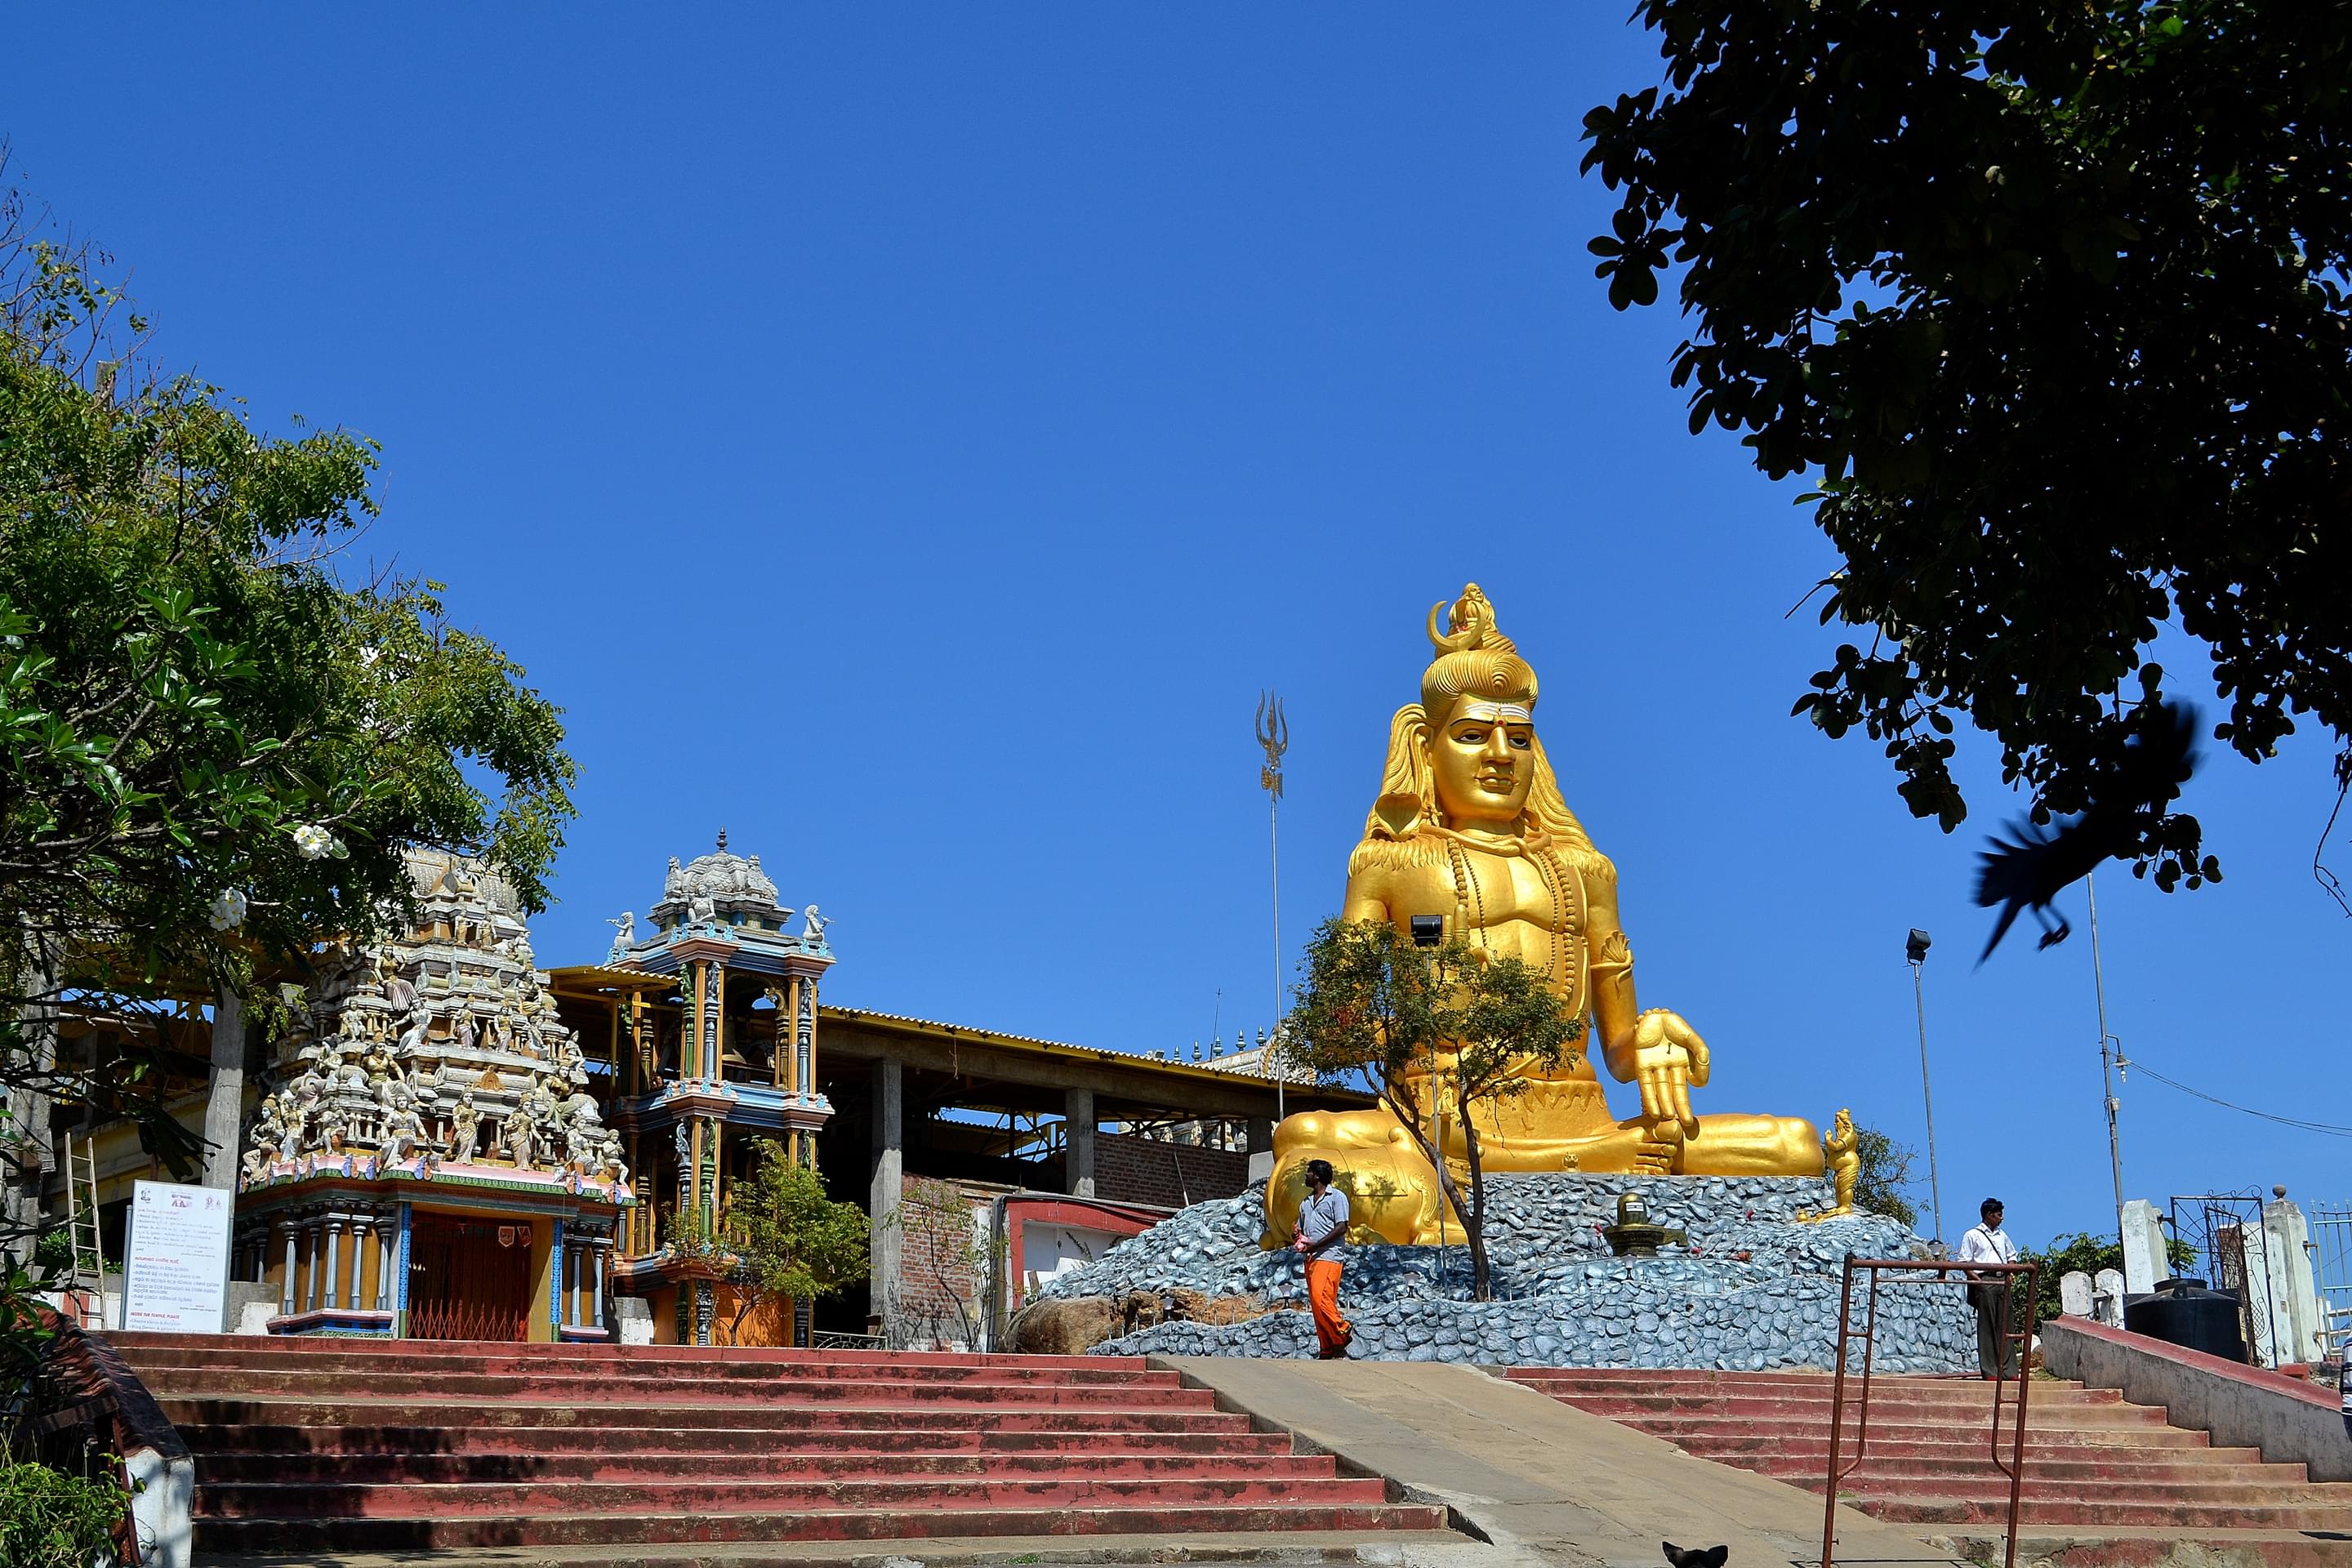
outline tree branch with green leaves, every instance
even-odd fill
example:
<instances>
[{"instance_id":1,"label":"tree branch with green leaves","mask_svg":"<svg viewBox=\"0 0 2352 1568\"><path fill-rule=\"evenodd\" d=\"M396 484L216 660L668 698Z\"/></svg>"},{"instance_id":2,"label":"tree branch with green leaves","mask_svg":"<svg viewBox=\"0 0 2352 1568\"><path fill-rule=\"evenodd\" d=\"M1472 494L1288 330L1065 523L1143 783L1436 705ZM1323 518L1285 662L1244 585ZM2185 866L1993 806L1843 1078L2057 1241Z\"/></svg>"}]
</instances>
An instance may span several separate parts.
<instances>
[{"instance_id":1,"label":"tree branch with green leaves","mask_svg":"<svg viewBox=\"0 0 2352 1568\"><path fill-rule=\"evenodd\" d=\"M829 1199L820 1173L792 1159L782 1143L761 1139L748 1178L729 1186L720 1235L736 1260L732 1277L746 1291L734 1324L738 1333L749 1314L763 1302L782 1300L813 1301L866 1279L869 1268L870 1222L860 1206Z\"/></svg>"},{"instance_id":2,"label":"tree branch with green leaves","mask_svg":"<svg viewBox=\"0 0 2352 1568\"><path fill-rule=\"evenodd\" d=\"M561 715L493 642L448 622L437 583L352 574L343 552L374 515L375 444L348 430L257 431L235 399L192 376L162 374L110 327L124 299L92 247L67 243L6 181L0 160L0 906L11 921L0 959L0 1077L24 1136L42 1141L50 1100L102 1084L55 1055L55 1012L67 1002L154 1016L226 988L248 994L259 972L301 975L321 940L373 938L410 910L406 851L424 847L482 858L535 912L572 809ZM125 1105L159 1156L184 1173L195 1147L162 1108L160 1075ZM14 1191L39 1154L0 1145Z\"/></svg>"},{"instance_id":3,"label":"tree branch with green leaves","mask_svg":"<svg viewBox=\"0 0 2352 1568\"><path fill-rule=\"evenodd\" d=\"M2200 644L2226 713L2212 735L2258 763L2308 716L2334 736L2339 789L2352 778L2352 10L2249 0L1641 0L1634 16L1659 37L1664 79L1591 110L1583 164L1618 195L1610 232L1591 241L1612 306L1650 305L1672 284L1690 332L1672 355L1672 384L1689 390L1689 428L1738 430L1765 475L1811 479L1812 518L1840 553L1820 616L1856 629L1794 706L1831 738L1859 730L1885 747L1910 810L1953 831L1969 809L1951 771L1958 719L1999 740L2005 780L2030 792L2034 822L2086 810L2124 764L2126 741L2159 721L2168 673L2150 657L2167 634ZM2168 889L2219 875L2193 816L2159 809L2133 823L2124 857Z\"/></svg>"},{"instance_id":4,"label":"tree branch with green leaves","mask_svg":"<svg viewBox=\"0 0 2352 1568\"><path fill-rule=\"evenodd\" d=\"M1387 922L1351 922L1336 918L1322 922L1304 952L1294 1007L1285 1025L1286 1058L1308 1067L1326 1081L1360 1081L1379 1097L1436 1173L1445 1205L1461 1219L1473 1260L1473 1299L1490 1299L1491 1276L1485 1237L1486 1197L1479 1116L1525 1092L1528 1073L1554 1071L1568 1058L1585 1027L1550 987L1543 972L1514 957L1498 957L1458 939L1422 949ZM1434 1131L1441 1115L1462 1137L1467 1200Z\"/></svg>"}]
</instances>

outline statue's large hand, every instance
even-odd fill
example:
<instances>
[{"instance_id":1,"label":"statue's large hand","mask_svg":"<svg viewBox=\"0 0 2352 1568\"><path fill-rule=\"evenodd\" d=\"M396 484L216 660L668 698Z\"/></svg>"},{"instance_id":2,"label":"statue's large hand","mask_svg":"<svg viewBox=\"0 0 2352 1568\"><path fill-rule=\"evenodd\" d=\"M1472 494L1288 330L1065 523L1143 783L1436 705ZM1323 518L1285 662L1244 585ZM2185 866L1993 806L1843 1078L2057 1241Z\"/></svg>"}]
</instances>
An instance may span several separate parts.
<instances>
[{"instance_id":1,"label":"statue's large hand","mask_svg":"<svg viewBox=\"0 0 2352 1568\"><path fill-rule=\"evenodd\" d=\"M1641 1095L1643 1117L1654 1124L1670 1121L1677 1124L1685 1137L1697 1133L1697 1119L1690 1104L1689 1089L1694 1084L1704 1086L1711 1073L1711 1062L1706 1043L1679 1015L1664 1008L1643 1013L1636 1022L1633 1039L1633 1076Z\"/></svg>"}]
</instances>

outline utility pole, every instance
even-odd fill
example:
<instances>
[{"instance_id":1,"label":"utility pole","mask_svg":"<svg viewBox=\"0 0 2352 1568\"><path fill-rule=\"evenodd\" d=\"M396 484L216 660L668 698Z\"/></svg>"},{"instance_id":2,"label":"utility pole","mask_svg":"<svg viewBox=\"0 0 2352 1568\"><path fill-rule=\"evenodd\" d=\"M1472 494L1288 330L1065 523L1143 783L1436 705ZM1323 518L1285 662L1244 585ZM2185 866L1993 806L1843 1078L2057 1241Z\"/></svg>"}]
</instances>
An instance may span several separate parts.
<instances>
[{"instance_id":1,"label":"utility pole","mask_svg":"<svg viewBox=\"0 0 2352 1568\"><path fill-rule=\"evenodd\" d=\"M1924 994L1921 972L1930 943L1928 933L1914 927L1909 932L1906 943L1906 956L1915 975L1915 994L1922 1068L1923 1100L1925 1107L1932 1199L1938 1246L1943 1244L1944 1234L1932 1116L1932 1097L1924 1016Z\"/></svg>"},{"instance_id":2,"label":"utility pole","mask_svg":"<svg viewBox=\"0 0 2352 1568\"><path fill-rule=\"evenodd\" d=\"M2111 1163L2119 1240L2121 1237L2121 1210L2124 1204L2119 1138L2119 1100L2116 1092L2116 1080L2126 1066L2119 1037L2109 1031L2105 1005L2103 971L2094 875L2085 875L2094 960L2094 979L2099 1026L2105 1114L2109 1134Z\"/></svg>"},{"instance_id":3,"label":"utility pole","mask_svg":"<svg viewBox=\"0 0 2352 1568\"><path fill-rule=\"evenodd\" d=\"M1273 965L1275 1026L1268 1048L1261 1053L1261 1061L1273 1069L1277 1100L1277 1122L1286 1115L1284 1070L1279 1049L1283 1015L1282 953L1279 929L1278 805L1283 794L1282 759L1289 742L1286 723L1279 694L1263 690L1254 729L1265 757L1259 782L1269 796L1269 835L1272 894Z\"/></svg>"}]
</instances>

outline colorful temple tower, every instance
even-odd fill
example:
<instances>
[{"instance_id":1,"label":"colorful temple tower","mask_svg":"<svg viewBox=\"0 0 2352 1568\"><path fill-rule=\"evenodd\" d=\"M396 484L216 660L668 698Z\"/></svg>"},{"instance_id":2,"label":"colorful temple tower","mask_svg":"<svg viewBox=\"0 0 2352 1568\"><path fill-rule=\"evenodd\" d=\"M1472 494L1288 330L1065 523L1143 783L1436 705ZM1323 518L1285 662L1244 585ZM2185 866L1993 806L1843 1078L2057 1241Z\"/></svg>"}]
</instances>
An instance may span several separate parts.
<instances>
[{"instance_id":1,"label":"colorful temple tower","mask_svg":"<svg viewBox=\"0 0 2352 1568\"><path fill-rule=\"evenodd\" d=\"M603 1121L585 1058L535 966L528 931L512 894L479 863L421 852L409 858L417 918L404 934L372 947L330 947L312 986L285 988L292 1025L274 1052L268 1092L249 1122L238 1179L236 1278L275 1284L279 1300L271 1332L536 1341L605 1338L604 1283L617 1222L634 1200L620 1141Z\"/></svg>"},{"instance_id":2,"label":"colorful temple tower","mask_svg":"<svg viewBox=\"0 0 2352 1568\"><path fill-rule=\"evenodd\" d=\"M810 1341L808 1303L788 1303L753 1313L733 1328L740 1306L720 1232L726 1192L749 1171L761 1141L781 1144L790 1158L814 1168L817 1135L834 1110L816 1084L818 982L834 963L818 909L809 906L798 932L759 859L730 854L722 830L715 851L683 866L672 858L649 935L638 936L633 913L625 916L604 964L553 971L551 984L584 1031L603 1010L617 1048L611 1123L624 1136L647 1200L624 1225L613 1288L648 1299L657 1338L667 1342L710 1344L715 1331L742 1342L803 1344Z\"/></svg>"}]
</instances>

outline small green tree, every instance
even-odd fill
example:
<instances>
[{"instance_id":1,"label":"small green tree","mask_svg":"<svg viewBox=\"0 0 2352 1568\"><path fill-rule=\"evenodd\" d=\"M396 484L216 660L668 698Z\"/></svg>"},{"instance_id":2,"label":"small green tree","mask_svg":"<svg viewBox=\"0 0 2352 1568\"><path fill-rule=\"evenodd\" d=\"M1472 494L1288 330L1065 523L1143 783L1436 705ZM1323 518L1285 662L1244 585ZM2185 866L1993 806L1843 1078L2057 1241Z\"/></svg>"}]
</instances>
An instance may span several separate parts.
<instances>
[{"instance_id":1,"label":"small green tree","mask_svg":"<svg viewBox=\"0 0 2352 1568\"><path fill-rule=\"evenodd\" d=\"M1305 974L1288 1021L1285 1056L1328 1079L1360 1079L1376 1093L1436 1171L1445 1202L1461 1219L1473 1262L1472 1299L1490 1300L1491 1277L1484 1231L1486 1195L1476 1112L1523 1093L1528 1068L1557 1069L1584 1029L1537 969L1516 958L1493 956L1457 939L1433 948L1419 948L1387 922L1349 922L1334 917L1318 927L1301 961ZM1443 1151L1430 1142L1432 1112L1443 1110L1462 1131L1469 1191L1466 1203Z\"/></svg>"},{"instance_id":2,"label":"small green tree","mask_svg":"<svg viewBox=\"0 0 2352 1568\"><path fill-rule=\"evenodd\" d=\"M1858 1169L1853 1197L1855 1209L1896 1219L1906 1226L1916 1230L1918 1214L1907 1196L1916 1152L1880 1131L1856 1126Z\"/></svg>"},{"instance_id":3,"label":"small green tree","mask_svg":"<svg viewBox=\"0 0 2352 1568\"><path fill-rule=\"evenodd\" d=\"M2038 1264L2036 1323L2062 1315L2061 1280L2066 1273L2078 1271L2094 1276L2102 1269L2123 1270L2123 1251L2119 1237L2099 1237L2081 1232L2055 1236L2045 1248L2020 1248L2020 1261ZM2166 1254L2176 1275L2195 1266L2198 1258L2195 1247L2175 1237L2166 1237Z\"/></svg>"},{"instance_id":4,"label":"small green tree","mask_svg":"<svg viewBox=\"0 0 2352 1568\"><path fill-rule=\"evenodd\" d=\"M250 1016L268 1011L251 988L259 966L305 967L322 936L370 937L406 910L411 894L405 850L426 847L483 857L534 912L572 807L560 713L493 643L446 623L436 584L355 570L343 552L374 512L375 444L350 431L301 429L279 437L253 428L237 401L193 377L162 375L138 355L144 323L131 316L127 342L112 327L121 300L96 251L67 243L7 177L0 148L0 1074L16 1135L0 1137L0 1251L22 1252L37 1227L53 1101L136 1119L151 1150L179 1172L192 1162L194 1142L164 1110L163 1030L126 1030L126 1058L101 1064L62 1059L57 1044L61 1003L159 1016L225 987L247 997Z\"/></svg>"},{"instance_id":5,"label":"small green tree","mask_svg":"<svg viewBox=\"0 0 2352 1568\"><path fill-rule=\"evenodd\" d=\"M901 1237L900 1276L887 1320L922 1321L935 1344L945 1342L940 1329L950 1313L967 1347L979 1348L985 1330L993 1325L1005 1259L1002 1238L983 1239L974 1222L974 1206L953 1182L912 1175L904 1178L901 1202L884 1221Z\"/></svg>"},{"instance_id":6,"label":"small green tree","mask_svg":"<svg viewBox=\"0 0 2352 1568\"><path fill-rule=\"evenodd\" d=\"M759 1145L749 1177L728 1190L722 1230L725 1242L738 1261L732 1278L747 1290L733 1324L738 1334L751 1310L770 1300L814 1300L866 1279L869 1269L869 1221L859 1206L829 1199L819 1173L793 1160L782 1145L769 1139Z\"/></svg>"}]
</instances>

